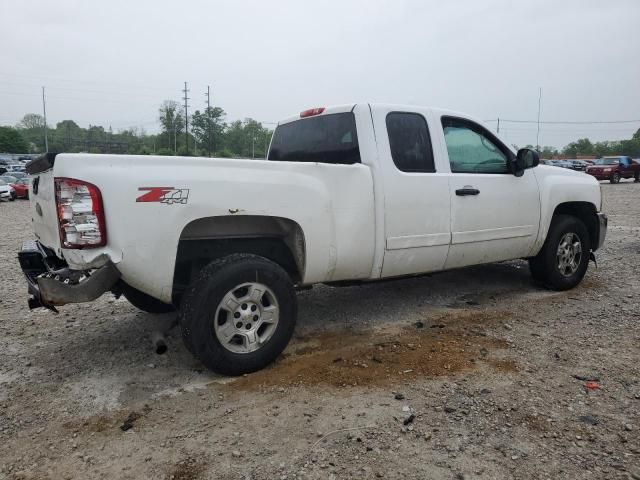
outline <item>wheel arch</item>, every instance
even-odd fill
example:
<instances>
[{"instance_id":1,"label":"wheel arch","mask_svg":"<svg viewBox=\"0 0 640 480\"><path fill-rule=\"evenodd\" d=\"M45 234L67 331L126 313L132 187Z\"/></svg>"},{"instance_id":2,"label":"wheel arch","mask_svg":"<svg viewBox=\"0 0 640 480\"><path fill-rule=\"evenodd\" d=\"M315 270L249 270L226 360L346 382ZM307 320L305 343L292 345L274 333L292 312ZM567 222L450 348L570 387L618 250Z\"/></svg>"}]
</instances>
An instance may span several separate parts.
<instances>
[{"instance_id":1,"label":"wheel arch","mask_svg":"<svg viewBox=\"0 0 640 480\"><path fill-rule=\"evenodd\" d=\"M585 201L572 201L570 202L563 202L556 206L552 215L551 220L556 216L561 214L574 216L582 221L586 227L589 234L591 245L598 245L599 226L596 207L593 203ZM547 225L547 235L549 230L549 225Z\"/></svg>"},{"instance_id":2,"label":"wheel arch","mask_svg":"<svg viewBox=\"0 0 640 480\"><path fill-rule=\"evenodd\" d=\"M181 232L177 250L173 281L172 298L174 305L178 305L183 292L203 267L214 260L235 253L250 253L262 256L280 265L290 276L294 284L300 284L304 277L306 262L306 250L303 230L297 222L283 217L252 215L239 215L237 216L216 216L199 218L188 223Z\"/></svg>"}]
</instances>

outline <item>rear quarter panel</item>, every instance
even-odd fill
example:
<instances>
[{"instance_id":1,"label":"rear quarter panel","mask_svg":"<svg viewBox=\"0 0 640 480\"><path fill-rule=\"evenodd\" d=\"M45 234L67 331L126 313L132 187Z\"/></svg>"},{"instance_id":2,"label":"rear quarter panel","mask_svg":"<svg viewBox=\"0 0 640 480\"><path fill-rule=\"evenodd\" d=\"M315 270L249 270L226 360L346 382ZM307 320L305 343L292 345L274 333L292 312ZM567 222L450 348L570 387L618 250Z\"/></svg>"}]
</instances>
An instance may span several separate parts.
<instances>
[{"instance_id":1,"label":"rear quarter panel","mask_svg":"<svg viewBox=\"0 0 640 480\"><path fill-rule=\"evenodd\" d=\"M296 222L301 228L305 237L306 262L303 283L360 278L368 278L371 274L374 244L373 183L370 169L364 165L338 165L252 160L176 157L68 154L56 159L56 176L65 176L91 182L100 188L104 203L108 239L106 248L83 250L62 250L65 259L75 268L81 268L106 254L116 263L125 281L138 289L164 301L170 301L177 248L181 232L187 224L199 218L235 215L259 215L283 217ZM136 202L146 191L138 190L144 187L166 187L188 190L187 203Z\"/></svg>"}]
</instances>

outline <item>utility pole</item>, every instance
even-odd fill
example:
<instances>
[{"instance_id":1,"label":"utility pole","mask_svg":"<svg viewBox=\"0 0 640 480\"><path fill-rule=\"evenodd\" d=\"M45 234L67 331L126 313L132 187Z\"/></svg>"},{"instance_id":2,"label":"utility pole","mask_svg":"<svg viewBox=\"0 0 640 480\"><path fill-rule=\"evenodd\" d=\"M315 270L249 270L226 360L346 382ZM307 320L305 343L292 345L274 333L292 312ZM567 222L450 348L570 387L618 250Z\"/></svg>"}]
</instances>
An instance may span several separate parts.
<instances>
[{"instance_id":1,"label":"utility pole","mask_svg":"<svg viewBox=\"0 0 640 480\"><path fill-rule=\"evenodd\" d=\"M208 139L207 146L208 156L211 157L211 115L210 108L211 110L210 101L210 86L207 86L207 93L205 94L207 98L207 127L208 131L207 133Z\"/></svg>"},{"instance_id":2,"label":"utility pole","mask_svg":"<svg viewBox=\"0 0 640 480\"><path fill-rule=\"evenodd\" d=\"M541 105L542 92L542 88L540 86L539 89L539 98L538 107L537 126L536 147L536 148L539 152L540 149L539 141L540 125Z\"/></svg>"},{"instance_id":3,"label":"utility pole","mask_svg":"<svg viewBox=\"0 0 640 480\"><path fill-rule=\"evenodd\" d=\"M499 135L500 129L500 120L498 116L497 121L497 132Z\"/></svg>"},{"instance_id":4,"label":"utility pole","mask_svg":"<svg viewBox=\"0 0 640 480\"><path fill-rule=\"evenodd\" d=\"M189 154L188 135L188 104L187 102L190 98L186 96L189 90L187 88L187 83L185 80L184 85L184 99L185 125L185 144L186 152L187 156Z\"/></svg>"},{"instance_id":5,"label":"utility pole","mask_svg":"<svg viewBox=\"0 0 640 480\"><path fill-rule=\"evenodd\" d=\"M46 109L45 92L45 88L46 87L42 86L42 99L43 105L44 127L44 131L45 149L45 153L49 152L48 151L48 139L47 130Z\"/></svg>"}]
</instances>

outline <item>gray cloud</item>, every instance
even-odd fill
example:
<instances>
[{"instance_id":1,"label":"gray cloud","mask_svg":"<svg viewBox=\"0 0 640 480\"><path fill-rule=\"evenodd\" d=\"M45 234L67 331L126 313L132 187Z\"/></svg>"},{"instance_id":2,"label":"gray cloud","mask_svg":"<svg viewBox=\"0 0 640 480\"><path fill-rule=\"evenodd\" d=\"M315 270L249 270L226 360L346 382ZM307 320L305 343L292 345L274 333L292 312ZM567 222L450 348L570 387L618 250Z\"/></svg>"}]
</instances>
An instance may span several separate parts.
<instances>
[{"instance_id":1,"label":"gray cloud","mask_svg":"<svg viewBox=\"0 0 640 480\"><path fill-rule=\"evenodd\" d=\"M157 107L166 98L179 99L184 80L189 81L192 108L203 108L207 83L212 86L214 102L226 110L230 119L252 117L262 121L274 121L308 107L342 103L378 101L440 106L468 112L482 119L536 119L539 86L544 89L542 120L603 120L640 119L640 2L634 0L507 1L501 0L441 2L431 1L343 1L307 2L288 0L267 2L186 0L180 3L144 0L113 0L108 2L5 0L0 5L0 40L2 44L0 79L0 124L15 124L24 113L41 111L39 86L47 85L49 122L72 118L83 124L112 125L114 129L138 125L155 132ZM585 135L594 140L626 138L640 126L636 124L600 125L542 125L542 144L560 146ZM535 124L502 124L501 132L510 143L535 143Z\"/></svg>"}]
</instances>

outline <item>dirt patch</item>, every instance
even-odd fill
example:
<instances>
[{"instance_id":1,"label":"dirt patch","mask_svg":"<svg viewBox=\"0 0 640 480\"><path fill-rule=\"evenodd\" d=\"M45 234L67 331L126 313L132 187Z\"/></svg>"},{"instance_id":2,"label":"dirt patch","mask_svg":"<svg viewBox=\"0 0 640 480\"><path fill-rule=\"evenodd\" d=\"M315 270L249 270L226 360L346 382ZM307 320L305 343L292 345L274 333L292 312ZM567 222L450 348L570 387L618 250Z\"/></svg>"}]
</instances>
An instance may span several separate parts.
<instances>
[{"instance_id":1,"label":"dirt patch","mask_svg":"<svg viewBox=\"0 0 640 480\"><path fill-rule=\"evenodd\" d=\"M535 416L530 414L526 414L522 419L522 422L528 429L540 432L547 432L549 429L547 423L544 418L539 416Z\"/></svg>"},{"instance_id":2,"label":"dirt patch","mask_svg":"<svg viewBox=\"0 0 640 480\"><path fill-rule=\"evenodd\" d=\"M77 420L66 422L62 425L67 429L76 432L85 431L98 433L118 430L126 431L138 425L138 422L151 411L151 407L145 404L140 412L132 411L129 412L121 410L113 412L109 415L97 415L81 420ZM126 429L122 427L126 425Z\"/></svg>"},{"instance_id":3,"label":"dirt patch","mask_svg":"<svg viewBox=\"0 0 640 480\"><path fill-rule=\"evenodd\" d=\"M170 468L168 478L175 480L194 480L204 478L204 473L206 466L203 462L192 458L187 458L181 461Z\"/></svg>"},{"instance_id":4,"label":"dirt patch","mask_svg":"<svg viewBox=\"0 0 640 480\"><path fill-rule=\"evenodd\" d=\"M472 368L480 363L485 363L503 372L517 371L515 364L508 359L493 359L490 352L507 347L507 341L486 335L485 327L509 318L511 314L505 311L471 309L449 311L428 317L412 326L393 326L363 331L329 331L297 339L282 359L269 368L241 378L229 384L230 389L251 389L273 386L302 386L323 384L339 387L392 384L418 378L448 375Z\"/></svg>"}]
</instances>

